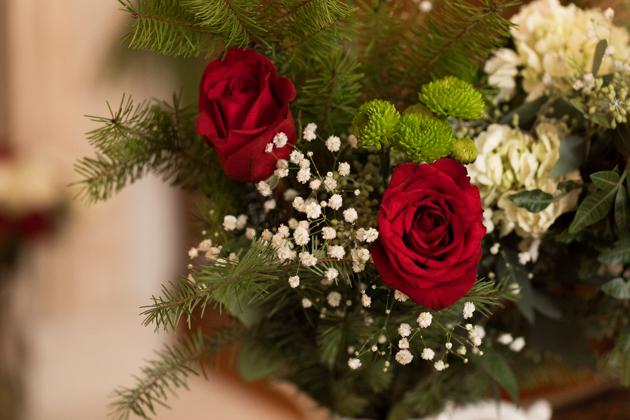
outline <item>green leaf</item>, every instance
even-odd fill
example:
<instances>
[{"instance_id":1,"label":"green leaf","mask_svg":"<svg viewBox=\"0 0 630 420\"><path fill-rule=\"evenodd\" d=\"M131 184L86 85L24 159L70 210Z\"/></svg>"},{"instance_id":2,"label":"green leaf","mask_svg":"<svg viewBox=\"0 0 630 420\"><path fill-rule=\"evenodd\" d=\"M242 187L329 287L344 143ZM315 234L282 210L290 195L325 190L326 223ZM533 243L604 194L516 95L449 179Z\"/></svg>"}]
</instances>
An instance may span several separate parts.
<instances>
[{"instance_id":1,"label":"green leaf","mask_svg":"<svg viewBox=\"0 0 630 420\"><path fill-rule=\"evenodd\" d=\"M583 114L587 114L587 109L583 102L578 98L574 98L570 100L570 103L578 110Z\"/></svg>"},{"instance_id":2,"label":"green leaf","mask_svg":"<svg viewBox=\"0 0 630 420\"><path fill-rule=\"evenodd\" d=\"M569 181L565 181L558 183L557 188L559 190L563 192L567 193L578 188L581 188L582 185L581 182L572 180L567 180Z\"/></svg>"},{"instance_id":3,"label":"green leaf","mask_svg":"<svg viewBox=\"0 0 630 420\"><path fill-rule=\"evenodd\" d=\"M630 353L630 327L629 327L622 333L619 339L619 345L622 351L626 353Z\"/></svg>"},{"instance_id":4,"label":"green leaf","mask_svg":"<svg viewBox=\"0 0 630 420\"><path fill-rule=\"evenodd\" d=\"M616 172L610 171L600 171L602 172L597 172L590 175L591 179L596 186L602 190L609 191L616 187L620 177Z\"/></svg>"},{"instance_id":5,"label":"green leaf","mask_svg":"<svg viewBox=\"0 0 630 420\"><path fill-rule=\"evenodd\" d=\"M576 233L588 226L602 219L607 215L611 208L615 197L616 189L613 189L609 191L598 191L590 195L580 204L575 217L569 228L569 233Z\"/></svg>"},{"instance_id":6,"label":"green leaf","mask_svg":"<svg viewBox=\"0 0 630 420\"><path fill-rule=\"evenodd\" d=\"M596 113L594 114L588 115L587 117L597 124L603 127L607 128L611 128L610 122L609 122L605 116L601 114Z\"/></svg>"},{"instance_id":7,"label":"green leaf","mask_svg":"<svg viewBox=\"0 0 630 420\"><path fill-rule=\"evenodd\" d=\"M630 283L626 282L623 278L617 277L602 285L601 290L605 293L617 299L630 299Z\"/></svg>"},{"instance_id":8,"label":"green leaf","mask_svg":"<svg viewBox=\"0 0 630 420\"><path fill-rule=\"evenodd\" d=\"M630 263L630 238L626 238L616 242L617 248L616 248L609 252L603 253L598 257L598 261L602 263L612 265L621 264L625 264Z\"/></svg>"},{"instance_id":9,"label":"green leaf","mask_svg":"<svg viewBox=\"0 0 630 420\"><path fill-rule=\"evenodd\" d=\"M593 77L596 77L600 67L607 48L607 43L606 39L601 39L598 43L595 49L595 53L593 57L593 61L592 70Z\"/></svg>"},{"instance_id":10,"label":"green leaf","mask_svg":"<svg viewBox=\"0 0 630 420\"><path fill-rule=\"evenodd\" d=\"M556 177L565 175L579 168L582 164L586 155L586 138L582 136L572 135L563 139L560 143L560 157L552 169L549 175L551 177Z\"/></svg>"},{"instance_id":11,"label":"green leaf","mask_svg":"<svg viewBox=\"0 0 630 420\"><path fill-rule=\"evenodd\" d=\"M532 125L535 121L538 113L541 107L548 99L548 97L544 96L533 101L525 103L504 116L500 121L500 125L501 124L511 125L512 123L514 114L518 114L519 118L519 127L524 128Z\"/></svg>"},{"instance_id":12,"label":"green leaf","mask_svg":"<svg viewBox=\"0 0 630 420\"><path fill-rule=\"evenodd\" d=\"M501 255L497 262L497 266L496 270L499 279L507 278L518 283L520 290L516 304L519 311L532 325L535 321L533 291L530 280L527 273L518 262L518 257L516 252L511 250L505 250Z\"/></svg>"},{"instance_id":13,"label":"green leaf","mask_svg":"<svg viewBox=\"0 0 630 420\"><path fill-rule=\"evenodd\" d=\"M238 359L238 368L240 373L244 380L249 382L269 375L277 371L285 365L285 363L272 348L258 341L246 341L241 348Z\"/></svg>"},{"instance_id":14,"label":"green leaf","mask_svg":"<svg viewBox=\"0 0 630 420\"><path fill-rule=\"evenodd\" d=\"M620 185L620 187L617 191L615 202L615 220L618 227L621 233L626 233L630 225L630 201L626 187L624 185Z\"/></svg>"},{"instance_id":15,"label":"green leaf","mask_svg":"<svg viewBox=\"0 0 630 420\"><path fill-rule=\"evenodd\" d=\"M517 207L526 208L529 212L536 213L546 209L554 200L554 196L539 189L536 190L524 191L509 196L509 198Z\"/></svg>"},{"instance_id":16,"label":"green leaf","mask_svg":"<svg viewBox=\"0 0 630 420\"><path fill-rule=\"evenodd\" d=\"M618 124L617 128L612 134L613 143L617 150L621 153L626 156L630 155L630 129L627 124Z\"/></svg>"},{"instance_id":17,"label":"green leaf","mask_svg":"<svg viewBox=\"0 0 630 420\"><path fill-rule=\"evenodd\" d=\"M506 361L501 355L490 348L483 348L483 356L472 356L471 359L474 363L481 367L509 393L516 405L519 403L518 387L515 376Z\"/></svg>"},{"instance_id":18,"label":"green leaf","mask_svg":"<svg viewBox=\"0 0 630 420\"><path fill-rule=\"evenodd\" d=\"M558 320L562 318L562 313L558 307L548 296L537 290L533 290L533 305L536 310L547 317L554 320Z\"/></svg>"}]
</instances>

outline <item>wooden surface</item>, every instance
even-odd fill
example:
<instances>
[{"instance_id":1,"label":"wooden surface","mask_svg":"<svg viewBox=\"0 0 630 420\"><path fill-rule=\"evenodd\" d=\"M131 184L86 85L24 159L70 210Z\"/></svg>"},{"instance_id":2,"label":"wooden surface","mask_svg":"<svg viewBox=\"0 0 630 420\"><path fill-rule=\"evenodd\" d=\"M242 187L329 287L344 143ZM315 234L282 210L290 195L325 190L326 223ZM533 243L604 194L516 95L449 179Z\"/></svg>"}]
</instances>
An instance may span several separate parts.
<instances>
[{"instance_id":1,"label":"wooden surface","mask_svg":"<svg viewBox=\"0 0 630 420\"><path fill-rule=\"evenodd\" d=\"M630 390L626 389L612 389L591 398L576 403L566 407L555 410L552 420L626 420L630 419Z\"/></svg>"}]
</instances>

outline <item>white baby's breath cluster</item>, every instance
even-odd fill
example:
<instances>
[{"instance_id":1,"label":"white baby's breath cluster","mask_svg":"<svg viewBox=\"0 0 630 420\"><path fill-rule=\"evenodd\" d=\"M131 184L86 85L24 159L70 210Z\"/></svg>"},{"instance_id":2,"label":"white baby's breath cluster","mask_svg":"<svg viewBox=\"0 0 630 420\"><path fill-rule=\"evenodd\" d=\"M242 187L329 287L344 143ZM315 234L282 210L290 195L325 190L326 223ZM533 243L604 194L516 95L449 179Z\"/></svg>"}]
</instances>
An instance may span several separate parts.
<instances>
[{"instance_id":1,"label":"white baby's breath cluster","mask_svg":"<svg viewBox=\"0 0 630 420\"><path fill-rule=\"evenodd\" d=\"M543 122L536 126L536 138L521 130L512 128L508 125L492 124L474 140L479 155L474 163L467 166L472 183L479 188L484 210L484 223L491 233L496 225L500 225L500 235L505 236L514 230L524 240L521 247L530 254L531 259L535 262L540 239L559 216L576 208L580 190L574 190L539 213L530 213L527 209L517 207L508 197L521 191L539 189L553 195L558 194L557 187L558 182L570 180L581 181L579 169L559 177L550 177L551 172L560 156L560 141L569 134L568 128L562 123Z\"/></svg>"},{"instance_id":2,"label":"white baby's breath cluster","mask_svg":"<svg viewBox=\"0 0 630 420\"><path fill-rule=\"evenodd\" d=\"M607 40L608 46L600 68L600 74L612 73L616 61L626 62L630 57L629 34L625 28L615 26L612 22L614 12L611 8L603 12L598 9L583 10L573 4L562 6L558 0L536 0L523 7L520 12L512 17L512 22L517 24L510 30L516 47L516 52L506 49L496 50L493 57L486 62L485 70L489 75L489 83L500 88L499 100L510 100L515 90L515 77L519 72L516 66L523 66L519 73L523 78L523 89L528 93L527 102L544 95L545 90L558 90L566 92L573 88L574 81L581 79L580 84L588 84L588 77L583 80L583 75L591 73L595 48L599 41L603 39Z\"/></svg>"}]
</instances>

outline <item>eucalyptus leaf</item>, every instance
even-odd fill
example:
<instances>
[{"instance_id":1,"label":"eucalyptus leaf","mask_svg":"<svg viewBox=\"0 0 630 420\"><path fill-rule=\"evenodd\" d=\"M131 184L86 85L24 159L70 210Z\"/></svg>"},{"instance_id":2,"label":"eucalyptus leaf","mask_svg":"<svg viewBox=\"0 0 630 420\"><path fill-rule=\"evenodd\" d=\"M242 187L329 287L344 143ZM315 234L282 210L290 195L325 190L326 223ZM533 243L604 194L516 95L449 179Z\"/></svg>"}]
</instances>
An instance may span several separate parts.
<instances>
[{"instance_id":1,"label":"eucalyptus leaf","mask_svg":"<svg viewBox=\"0 0 630 420\"><path fill-rule=\"evenodd\" d=\"M518 284L520 288L519 298L516 302L517 308L522 315L527 319L530 324L534 324L535 318L533 299L533 291L528 274L519 263L517 253L511 250L507 250L501 253L501 257L498 259L496 271L499 279L508 278ZM507 257L507 260L503 257Z\"/></svg>"},{"instance_id":2,"label":"eucalyptus leaf","mask_svg":"<svg viewBox=\"0 0 630 420\"><path fill-rule=\"evenodd\" d=\"M532 213L536 213L545 210L554 200L554 196L539 189L535 189L537 190L525 191L510 195L509 198L517 207L525 208Z\"/></svg>"},{"instance_id":3,"label":"eucalyptus leaf","mask_svg":"<svg viewBox=\"0 0 630 420\"><path fill-rule=\"evenodd\" d=\"M616 188L609 191L600 190L588 196L580 205L574 219L569 228L569 233L575 234L584 228L606 217L612 206L616 192Z\"/></svg>"},{"instance_id":4,"label":"eucalyptus leaf","mask_svg":"<svg viewBox=\"0 0 630 420\"><path fill-rule=\"evenodd\" d=\"M597 77L598 72L599 70L604 56L608 45L606 39L601 39L596 46L594 54L593 59L592 71L593 77Z\"/></svg>"},{"instance_id":5,"label":"eucalyptus leaf","mask_svg":"<svg viewBox=\"0 0 630 420\"><path fill-rule=\"evenodd\" d=\"M286 363L272 348L258 341L246 341L242 346L239 353L238 362L238 368L239 372L245 381L251 381L268 376L282 368Z\"/></svg>"},{"instance_id":6,"label":"eucalyptus leaf","mask_svg":"<svg viewBox=\"0 0 630 420\"><path fill-rule=\"evenodd\" d=\"M602 285L601 287L601 291L617 299L630 299L630 283L626 281L621 277L617 277Z\"/></svg>"},{"instance_id":7,"label":"eucalyptus leaf","mask_svg":"<svg viewBox=\"0 0 630 420\"><path fill-rule=\"evenodd\" d=\"M630 226L630 201L626 187L624 185L620 185L620 188L618 188L615 200L615 220L618 227L621 233L626 233Z\"/></svg>"},{"instance_id":8,"label":"eucalyptus leaf","mask_svg":"<svg viewBox=\"0 0 630 420\"><path fill-rule=\"evenodd\" d=\"M598 261L602 263L611 265L624 264L630 263L630 239L623 239L616 242L617 247L609 252L603 253L598 257Z\"/></svg>"},{"instance_id":9,"label":"eucalyptus leaf","mask_svg":"<svg viewBox=\"0 0 630 420\"><path fill-rule=\"evenodd\" d=\"M533 305L536 310L537 311L547 317L554 320L558 320L562 318L562 313L558 307L548 296L537 290L533 290Z\"/></svg>"},{"instance_id":10,"label":"eucalyptus leaf","mask_svg":"<svg viewBox=\"0 0 630 420\"><path fill-rule=\"evenodd\" d=\"M586 138L582 136L570 135L562 140L560 143L560 157L552 169L549 175L551 177L556 177L565 175L577 169L579 169L584 161L586 154Z\"/></svg>"},{"instance_id":11,"label":"eucalyptus leaf","mask_svg":"<svg viewBox=\"0 0 630 420\"><path fill-rule=\"evenodd\" d=\"M507 391L512 398L515 404L519 405L518 385L515 376L503 356L491 348L484 348L483 352L483 356L471 356L471 359L474 363L482 368Z\"/></svg>"},{"instance_id":12,"label":"eucalyptus leaf","mask_svg":"<svg viewBox=\"0 0 630 420\"><path fill-rule=\"evenodd\" d=\"M616 172L610 171L602 171L591 174L590 177L591 179L596 186L602 190L606 191L610 191L614 188L616 188L620 178Z\"/></svg>"}]
</instances>

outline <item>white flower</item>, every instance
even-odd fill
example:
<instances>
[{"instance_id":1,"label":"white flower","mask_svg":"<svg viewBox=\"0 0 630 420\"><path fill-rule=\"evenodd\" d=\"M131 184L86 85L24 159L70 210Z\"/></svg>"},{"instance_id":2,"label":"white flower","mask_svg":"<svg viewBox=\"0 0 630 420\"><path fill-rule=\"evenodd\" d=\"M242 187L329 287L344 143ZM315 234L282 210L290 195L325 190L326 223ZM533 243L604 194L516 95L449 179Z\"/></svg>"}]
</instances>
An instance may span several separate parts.
<instances>
[{"instance_id":1,"label":"white flower","mask_svg":"<svg viewBox=\"0 0 630 420\"><path fill-rule=\"evenodd\" d=\"M338 277L339 273L337 269L330 267L325 273L325 277L331 282Z\"/></svg>"},{"instance_id":2,"label":"white flower","mask_svg":"<svg viewBox=\"0 0 630 420\"><path fill-rule=\"evenodd\" d=\"M343 211L344 220L349 223L353 223L357 220L358 216L357 211L353 208L349 208Z\"/></svg>"},{"instance_id":3,"label":"white flower","mask_svg":"<svg viewBox=\"0 0 630 420\"><path fill-rule=\"evenodd\" d=\"M328 293L327 298L328 304L333 307L338 307L340 304L341 298L341 294L335 291Z\"/></svg>"},{"instance_id":4,"label":"white flower","mask_svg":"<svg viewBox=\"0 0 630 420\"><path fill-rule=\"evenodd\" d=\"M308 159L303 159L299 164L300 168L304 169L306 168L310 168L311 163L310 162Z\"/></svg>"},{"instance_id":5,"label":"white flower","mask_svg":"<svg viewBox=\"0 0 630 420\"><path fill-rule=\"evenodd\" d=\"M316 180L311 181L309 185L310 188L315 191L316 190L321 186L321 181L318 179L314 179Z\"/></svg>"},{"instance_id":6,"label":"white flower","mask_svg":"<svg viewBox=\"0 0 630 420\"><path fill-rule=\"evenodd\" d=\"M497 342L504 345L508 345L514 341L514 340L511 334L507 333L501 333L497 339Z\"/></svg>"},{"instance_id":7,"label":"white flower","mask_svg":"<svg viewBox=\"0 0 630 420\"><path fill-rule=\"evenodd\" d=\"M312 306L312 302L308 299L307 298L303 298L302 300L302 304L303 308L310 308Z\"/></svg>"},{"instance_id":8,"label":"white flower","mask_svg":"<svg viewBox=\"0 0 630 420\"><path fill-rule=\"evenodd\" d=\"M518 67L522 62L520 57L511 49L505 48L501 48L493 52L493 57L487 60L484 67L484 71L489 75L488 80L489 84L499 89L497 97L498 101L508 101L513 97L516 90L516 77L518 74Z\"/></svg>"},{"instance_id":9,"label":"white flower","mask_svg":"<svg viewBox=\"0 0 630 420\"><path fill-rule=\"evenodd\" d=\"M406 323L401 323L398 329L398 333L403 337L408 337L411 333L412 330L410 325Z\"/></svg>"},{"instance_id":10,"label":"white flower","mask_svg":"<svg viewBox=\"0 0 630 420\"><path fill-rule=\"evenodd\" d=\"M500 249L500 243L496 242L498 243L495 243L491 246L490 251L491 254L494 255L498 254L498 253Z\"/></svg>"},{"instance_id":11,"label":"white flower","mask_svg":"<svg viewBox=\"0 0 630 420\"><path fill-rule=\"evenodd\" d=\"M329 198L328 203L328 207L332 208L334 210L338 210L343 205L343 201L342 196L338 194L334 194Z\"/></svg>"},{"instance_id":12,"label":"white flower","mask_svg":"<svg viewBox=\"0 0 630 420\"><path fill-rule=\"evenodd\" d=\"M605 54L610 56L614 55L615 51L615 47L612 45L611 45L607 47L605 51Z\"/></svg>"},{"instance_id":13,"label":"white flower","mask_svg":"<svg viewBox=\"0 0 630 420\"><path fill-rule=\"evenodd\" d=\"M448 351L449 350L452 348L452 344L451 342L447 342L446 344L445 342L445 347Z\"/></svg>"},{"instance_id":14,"label":"white flower","mask_svg":"<svg viewBox=\"0 0 630 420\"><path fill-rule=\"evenodd\" d=\"M376 229L372 228L369 228L366 232L365 240L369 243L376 241L377 238L378 240L379 233Z\"/></svg>"},{"instance_id":15,"label":"white flower","mask_svg":"<svg viewBox=\"0 0 630 420\"><path fill-rule=\"evenodd\" d=\"M289 170L287 169L277 169L274 171L274 175L275 175L279 178L284 178L288 176L289 174Z\"/></svg>"},{"instance_id":16,"label":"white flower","mask_svg":"<svg viewBox=\"0 0 630 420\"><path fill-rule=\"evenodd\" d=\"M332 173L329 173L326 177L324 181L325 186L327 191L331 191L335 190L337 186L337 182L332 175Z\"/></svg>"},{"instance_id":17,"label":"white flower","mask_svg":"<svg viewBox=\"0 0 630 420\"><path fill-rule=\"evenodd\" d=\"M280 159L276 161L276 168L281 170L282 169L288 169L289 165L288 166L288 161L284 159Z\"/></svg>"},{"instance_id":18,"label":"white flower","mask_svg":"<svg viewBox=\"0 0 630 420\"><path fill-rule=\"evenodd\" d=\"M298 287L300 283L300 279L299 276L291 276L290 278L289 276L288 282L291 288L296 288Z\"/></svg>"},{"instance_id":19,"label":"white flower","mask_svg":"<svg viewBox=\"0 0 630 420\"><path fill-rule=\"evenodd\" d=\"M225 230L230 231L235 230L235 229L237 225L237 220L236 216L228 215L224 217L223 226Z\"/></svg>"},{"instance_id":20,"label":"white flower","mask_svg":"<svg viewBox=\"0 0 630 420\"><path fill-rule=\"evenodd\" d=\"M467 351L465 346L461 345L457 350L457 354L462 355L466 355Z\"/></svg>"},{"instance_id":21,"label":"white flower","mask_svg":"<svg viewBox=\"0 0 630 420\"><path fill-rule=\"evenodd\" d=\"M475 306L474 303L470 302L466 302L464 306L463 313L463 315L464 319L468 319L472 317L475 310Z\"/></svg>"},{"instance_id":22,"label":"white flower","mask_svg":"<svg viewBox=\"0 0 630 420\"><path fill-rule=\"evenodd\" d=\"M286 134L282 132L278 132L275 136L274 135L273 142L277 148L281 148L285 146L288 142L288 138Z\"/></svg>"},{"instance_id":23,"label":"white flower","mask_svg":"<svg viewBox=\"0 0 630 420\"><path fill-rule=\"evenodd\" d=\"M583 88L584 87L583 82L579 79L577 79L572 86L574 90L579 90Z\"/></svg>"},{"instance_id":24,"label":"white flower","mask_svg":"<svg viewBox=\"0 0 630 420\"><path fill-rule=\"evenodd\" d=\"M364 270L365 270L365 264L362 264L358 262L355 260L352 265L353 272L358 273Z\"/></svg>"},{"instance_id":25,"label":"white flower","mask_svg":"<svg viewBox=\"0 0 630 420\"><path fill-rule=\"evenodd\" d=\"M530 253L526 251L527 252L522 252L518 253L518 256L519 264L524 265L525 265L529 262L532 261L532 257Z\"/></svg>"},{"instance_id":26,"label":"white flower","mask_svg":"<svg viewBox=\"0 0 630 420\"><path fill-rule=\"evenodd\" d=\"M290 161L295 164L300 164L304 159L304 155L300 152L297 150L293 150L290 155L289 158Z\"/></svg>"},{"instance_id":27,"label":"white flower","mask_svg":"<svg viewBox=\"0 0 630 420\"><path fill-rule=\"evenodd\" d=\"M304 184L310 181L311 173L310 168L306 167L299 170L297 175L297 179L300 183Z\"/></svg>"},{"instance_id":28,"label":"white flower","mask_svg":"<svg viewBox=\"0 0 630 420\"><path fill-rule=\"evenodd\" d=\"M474 330L475 332L475 336L481 338L479 339L483 339L486 335L486 332L483 326L479 325L475 325Z\"/></svg>"},{"instance_id":29,"label":"white flower","mask_svg":"<svg viewBox=\"0 0 630 420\"><path fill-rule=\"evenodd\" d=\"M268 143L265 147L264 151L267 153L272 153L273 151L273 143Z\"/></svg>"},{"instance_id":30,"label":"white flower","mask_svg":"<svg viewBox=\"0 0 630 420\"><path fill-rule=\"evenodd\" d=\"M409 297L405 294L404 293L399 291L400 290L395 290L395 294L394 295L395 299L401 302L405 302L407 301ZM430 321L429 324L430 326Z\"/></svg>"},{"instance_id":31,"label":"white flower","mask_svg":"<svg viewBox=\"0 0 630 420\"><path fill-rule=\"evenodd\" d=\"M278 235L279 233L282 237L287 238L290 236L290 231L288 227L283 224L282 223L278 229Z\"/></svg>"},{"instance_id":32,"label":"white flower","mask_svg":"<svg viewBox=\"0 0 630 420\"><path fill-rule=\"evenodd\" d=\"M474 328L472 324L469 323L465 325L465 329L469 331L469 336L470 334L470 332L474 330Z\"/></svg>"},{"instance_id":33,"label":"white flower","mask_svg":"<svg viewBox=\"0 0 630 420\"><path fill-rule=\"evenodd\" d=\"M248 218L248 216L244 214L240 214L236 220L236 226L235 224L236 229L240 230L244 229L247 224Z\"/></svg>"},{"instance_id":34,"label":"white flower","mask_svg":"<svg viewBox=\"0 0 630 420\"><path fill-rule=\"evenodd\" d=\"M476 347L480 346L482 343L482 339L480 337L474 336L475 337L470 337L473 343Z\"/></svg>"},{"instance_id":35,"label":"white flower","mask_svg":"<svg viewBox=\"0 0 630 420\"><path fill-rule=\"evenodd\" d=\"M276 201L273 199L265 201L264 206L264 211L267 212L276 208Z\"/></svg>"},{"instance_id":36,"label":"white flower","mask_svg":"<svg viewBox=\"0 0 630 420\"><path fill-rule=\"evenodd\" d=\"M351 170L349 163L345 162L341 162L338 166L338 171L340 176L348 176L350 173L350 168Z\"/></svg>"},{"instance_id":37,"label":"white flower","mask_svg":"<svg viewBox=\"0 0 630 420\"><path fill-rule=\"evenodd\" d=\"M434 363L434 368L438 371L443 371L446 367L443 361L442 362L441 360Z\"/></svg>"},{"instance_id":38,"label":"white flower","mask_svg":"<svg viewBox=\"0 0 630 420\"><path fill-rule=\"evenodd\" d=\"M310 142L311 141L316 139L316 135L315 132L318 126L314 123L309 123L305 128L303 131L303 135L304 139Z\"/></svg>"},{"instance_id":39,"label":"white flower","mask_svg":"<svg viewBox=\"0 0 630 420\"><path fill-rule=\"evenodd\" d=\"M326 146L331 152L335 152L339 151L341 143L340 138L336 136L331 136L325 141Z\"/></svg>"},{"instance_id":40,"label":"white flower","mask_svg":"<svg viewBox=\"0 0 630 420\"><path fill-rule=\"evenodd\" d=\"M355 236L357 240L358 240L361 242L365 242L366 238L366 232L364 228L359 228L361 229L358 229Z\"/></svg>"},{"instance_id":41,"label":"white flower","mask_svg":"<svg viewBox=\"0 0 630 420\"><path fill-rule=\"evenodd\" d=\"M296 255L295 251L293 251L287 246L283 246L285 247L280 247L276 250L278 258L282 261L289 260L293 260L296 256Z\"/></svg>"},{"instance_id":42,"label":"white flower","mask_svg":"<svg viewBox=\"0 0 630 420\"><path fill-rule=\"evenodd\" d=\"M422 12L427 13L431 11L433 7L431 2L427 0L420 1L419 8Z\"/></svg>"},{"instance_id":43,"label":"white flower","mask_svg":"<svg viewBox=\"0 0 630 420\"><path fill-rule=\"evenodd\" d=\"M298 226L308 230L310 224L308 220L303 220L298 222Z\"/></svg>"},{"instance_id":44,"label":"white flower","mask_svg":"<svg viewBox=\"0 0 630 420\"><path fill-rule=\"evenodd\" d=\"M361 300L362 305L365 307L370 307L371 305L371 299L367 294L363 294Z\"/></svg>"},{"instance_id":45,"label":"white flower","mask_svg":"<svg viewBox=\"0 0 630 420\"><path fill-rule=\"evenodd\" d=\"M270 196L272 193L272 191L269 185L265 181L261 181L257 184L257 188L261 195L266 196Z\"/></svg>"},{"instance_id":46,"label":"white flower","mask_svg":"<svg viewBox=\"0 0 630 420\"><path fill-rule=\"evenodd\" d=\"M615 13L613 9L609 7L604 12L604 17L608 20L612 22L612 21L614 18Z\"/></svg>"},{"instance_id":47,"label":"white flower","mask_svg":"<svg viewBox=\"0 0 630 420\"><path fill-rule=\"evenodd\" d=\"M288 189L284 192L283 197L287 202L293 201L298 195L298 193L295 189L289 188L291 189Z\"/></svg>"},{"instance_id":48,"label":"white flower","mask_svg":"<svg viewBox=\"0 0 630 420\"><path fill-rule=\"evenodd\" d=\"M290 218L287 223L290 229L294 229L298 227L299 225L298 220L294 218Z\"/></svg>"},{"instance_id":49,"label":"white flower","mask_svg":"<svg viewBox=\"0 0 630 420\"><path fill-rule=\"evenodd\" d=\"M421 328L427 328L431 325L432 321L432 314L428 312L422 312L419 316L417 320L418 323Z\"/></svg>"},{"instance_id":50,"label":"white flower","mask_svg":"<svg viewBox=\"0 0 630 420\"><path fill-rule=\"evenodd\" d=\"M403 349L398 352L395 356L396 361L402 365L406 365L410 363L413 359L413 355L408 351L410 350Z\"/></svg>"},{"instance_id":51,"label":"white flower","mask_svg":"<svg viewBox=\"0 0 630 420\"><path fill-rule=\"evenodd\" d=\"M248 240L252 240L253 238L256 234L256 230L253 228L247 228L245 232L245 235Z\"/></svg>"},{"instance_id":52,"label":"white flower","mask_svg":"<svg viewBox=\"0 0 630 420\"><path fill-rule=\"evenodd\" d=\"M199 243L197 249L202 252L206 252L212 245L212 240L210 239L206 239Z\"/></svg>"},{"instance_id":53,"label":"white flower","mask_svg":"<svg viewBox=\"0 0 630 420\"><path fill-rule=\"evenodd\" d=\"M190 258L191 259L198 257L198 252L197 248L193 247L188 251L188 255Z\"/></svg>"},{"instance_id":54,"label":"white flower","mask_svg":"<svg viewBox=\"0 0 630 420\"><path fill-rule=\"evenodd\" d=\"M588 73L583 76L583 81L584 91L589 91L593 89L595 85L595 79L592 73Z\"/></svg>"},{"instance_id":55,"label":"white flower","mask_svg":"<svg viewBox=\"0 0 630 420\"><path fill-rule=\"evenodd\" d=\"M358 263L359 264L363 264L369 260L370 256L370 254L368 249L358 248L354 248L351 252L351 256L354 262Z\"/></svg>"},{"instance_id":56,"label":"white flower","mask_svg":"<svg viewBox=\"0 0 630 420\"><path fill-rule=\"evenodd\" d=\"M316 265L317 261L318 261L316 257L308 252L301 252L299 255L301 264L305 266L312 266Z\"/></svg>"},{"instance_id":57,"label":"white flower","mask_svg":"<svg viewBox=\"0 0 630 420\"><path fill-rule=\"evenodd\" d=\"M428 348L423 349L421 356L423 360L433 360L435 355L435 353L432 349Z\"/></svg>"},{"instance_id":58,"label":"white flower","mask_svg":"<svg viewBox=\"0 0 630 420\"><path fill-rule=\"evenodd\" d=\"M520 352L524 347L526 343L524 337L518 337L513 340L513 342L509 345L509 349L515 352Z\"/></svg>"},{"instance_id":59,"label":"white flower","mask_svg":"<svg viewBox=\"0 0 630 420\"><path fill-rule=\"evenodd\" d=\"M266 229L262 232L261 237L264 241L271 241L273 236L271 232L267 229Z\"/></svg>"},{"instance_id":60,"label":"white flower","mask_svg":"<svg viewBox=\"0 0 630 420\"><path fill-rule=\"evenodd\" d=\"M308 218L312 219L316 219L320 217L322 213L320 204L316 202L312 202L307 205L306 205L304 209L306 213Z\"/></svg>"},{"instance_id":61,"label":"white flower","mask_svg":"<svg viewBox=\"0 0 630 420\"><path fill-rule=\"evenodd\" d=\"M285 238L287 237L282 234L282 233L279 232L274 235L273 236L271 241L272 247L277 249L282 247L287 246L288 242Z\"/></svg>"},{"instance_id":62,"label":"white flower","mask_svg":"<svg viewBox=\"0 0 630 420\"><path fill-rule=\"evenodd\" d=\"M328 255L332 258L338 259L338 260L343 258L344 257L346 252L345 251L343 247L344 246L335 245L333 246L329 246L328 249Z\"/></svg>"},{"instance_id":63,"label":"white flower","mask_svg":"<svg viewBox=\"0 0 630 420\"><path fill-rule=\"evenodd\" d=\"M358 139L352 134L350 134L347 139L347 141L351 148L352 148L356 149L358 146Z\"/></svg>"},{"instance_id":64,"label":"white flower","mask_svg":"<svg viewBox=\"0 0 630 420\"><path fill-rule=\"evenodd\" d=\"M350 358L348 361L348 365L351 369L355 370L359 368L362 364L359 358Z\"/></svg>"},{"instance_id":65,"label":"white flower","mask_svg":"<svg viewBox=\"0 0 630 420\"><path fill-rule=\"evenodd\" d=\"M408 349L409 347L409 342L407 338L403 338L399 341L398 345L399 349Z\"/></svg>"},{"instance_id":66,"label":"white flower","mask_svg":"<svg viewBox=\"0 0 630 420\"><path fill-rule=\"evenodd\" d=\"M330 227L325 227L322 229L322 233L323 239L327 240L331 240L336 238L336 232L334 228Z\"/></svg>"},{"instance_id":67,"label":"white flower","mask_svg":"<svg viewBox=\"0 0 630 420\"><path fill-rule=\"evenodd\" d=\"M296 245L304 246L305 245L309 243L310 239L309 233L308 230L302 227L298 226L295 230L293 235Z\"/></svg>"},{"instance_id":68,"label":"white flower","mask_svg":"<svg viewBox=\"0 0 630 420\"><path fill-rule=\"evenodd\" d=\"M221 250L221 248L217 247L212 247L206 252L205 257L209 260L215 260L218 255L220 254Z\"/></svg>"},{"instance_id":69,"label":"white flower","mask_svg":"<svg viewBox=\"0 0 630 420\"><path fill-rule=\"evenodd\" d=\"M292 205L296 210L300 211L304 211L304 207L305 207L303 198L298 196L299 197L295 197L292 203Z\"/></svg>"}]
</instances>

